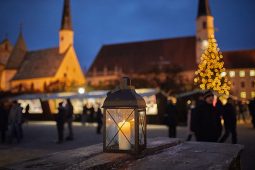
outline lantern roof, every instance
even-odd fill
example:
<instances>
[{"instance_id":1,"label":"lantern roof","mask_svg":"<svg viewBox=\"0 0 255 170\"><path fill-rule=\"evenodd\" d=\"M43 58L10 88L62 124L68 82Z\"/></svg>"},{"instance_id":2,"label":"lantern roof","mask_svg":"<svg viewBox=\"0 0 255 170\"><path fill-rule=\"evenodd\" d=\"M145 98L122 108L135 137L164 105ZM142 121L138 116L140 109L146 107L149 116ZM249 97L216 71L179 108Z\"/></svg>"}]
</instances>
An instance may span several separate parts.
<instances>
[{"instance_id":1,"label":"lantern roof","mask_svg":"<svg viewBox=\"0 0 255 170\"><path fill-rule=\"evenodd\" d=\"M146 106L145 99L144 101L143 97L136 93L134 87L130 86L130 79L126 77L123 77L119 87L109 92L108 93L106 98L102 107L105 108L113 108L126 107L141 108L145 108Z\"/></svg>"}]
</instances>

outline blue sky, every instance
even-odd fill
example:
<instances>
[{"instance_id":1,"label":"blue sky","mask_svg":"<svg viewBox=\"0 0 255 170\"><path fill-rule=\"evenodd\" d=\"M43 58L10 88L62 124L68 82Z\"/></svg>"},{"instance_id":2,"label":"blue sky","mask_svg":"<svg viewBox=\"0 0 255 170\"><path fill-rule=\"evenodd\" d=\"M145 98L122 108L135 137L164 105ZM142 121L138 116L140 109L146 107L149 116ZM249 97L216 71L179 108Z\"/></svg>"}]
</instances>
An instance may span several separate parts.
<instances>
[{"instance_id":1,"label":"blue sky","mask_svg":"<svg viewBox=\"0 0 255 170\"><path fill-rule=\"evenodd\" d=\"M195 21L197 13L198 0L71 0L71 7L73 26L75 33L75 41L74 43L78 57L82 67L86 67L88 69L99 50L103 44L108 44L156 39L195 35ZM19 26L22 21L23 24L23 32L29 50L33 50L58 46L58 31L60 26L63 4L63 0L0 0L0 41L7 34L12 43L15 43L19 30ZM222 50L234 50L255 48L255 0L210 0L211 9L215 19L215 26L217 29L216 35L219 45Z\"/></svg>"}]
</instances>

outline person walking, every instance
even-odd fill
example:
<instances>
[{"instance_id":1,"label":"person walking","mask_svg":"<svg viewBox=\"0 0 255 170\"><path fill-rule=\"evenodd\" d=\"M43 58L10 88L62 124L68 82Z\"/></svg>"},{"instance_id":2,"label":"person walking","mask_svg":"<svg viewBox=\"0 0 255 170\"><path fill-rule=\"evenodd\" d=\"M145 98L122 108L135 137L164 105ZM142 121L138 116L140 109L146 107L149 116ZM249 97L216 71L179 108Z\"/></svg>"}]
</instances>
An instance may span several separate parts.
<instances>
[{"instance_id":1,"label":"person walking","mask_svg":"<svg viewBox=\"0 0 255 170\"><path fill-rule=\"evenodd\" d=\"M241 121L241 116L244 123L246 122L245 113L245 106L244 101L239 101L238 104L239 109L238 116L238 120Z\"/></svg>"},{"instance_id":2,"label":"person walking","mask_svg":"<svg viewBox=\"0 0 255 170\"><path fill-rule=\"evenodd\" d=\"M192 100L190 105L188 109L187 115L187 119L188 135L186 141L190 141L191 140L193 135L194 135L193 121L194 117L193 119L195 113L196 103L196 101L194 100Z\"/></svg>"},{"instance_id":3,"label":"person walking","mask_svg":"<svg viewBox=\"0 0 255 170\"><path fill-rule=\"evenodd\" d=\"M88 113L88 109L87 104L84 104L82 113L81 117L81 121L82 125L86 125Z\"/></svg>"},{"instance_id":4,"label":"person walking","mask_svg":"<svg viewBox=\"0 0 255 170\"><path fill-rule=\"evenodd\" d=\"M253 100L250 100L249 105L248 104L250 114L252 119L253 128L255 128L255 98L254 96Z\"/></svg>"},{"instance_id":5,"label":"person walking","mask_svg":"<svg viewBox=\"0 0 255 170\"><path fill-rule=\"evenodd\" d=\"M73 128L72 124L73 120L73 106L70 100L71 99L67 99L66 112L67 116L66 114L66 118L68 127L69 134L66 138L66 140L73 140Z\"/></svg>"},{"instance_id":6,"label":"person walking","mask_svg":"<svg viewBox=\"0 0 255 170\"><path fill-rule=\"evenodd\" d=\"M231 132L232 138L232 144L236 144L237 142L236 124L236 112L235 108L233 104L233 100L230 98L228 98L228 100L226 104L223 108L223 113L224 127L225 131L223 136L218 141L222 143L225 142Z\"/></svg>"},{"instance_id":7,"label":"person walking","mask_svg":"<svg viewBox=\"0 0 255 170\"><path fill-rule=\"evenodd\" d=\"M168 100L167 107L166 105L167 117L168 133L168 134L170 138L174 138L176 137L176 133L177 117L177 109L172 100L170 100L172 99Z\"/></svg>"},{"instance_id":8,"label":"person walking","mask_svg":"<svg viewBox=\"0 0 255 170\"><path fill-rule=\"evenodd\" d=\"M103 115L100 107L98 107L97 114L97 134L101 134L101 129L103 124L102 117L103 119Z\"/></svg>"},{"instance_id":9,"label":"person walking","mask_svg":"<svg viewBox=\"0 0 255 170\"><path fill-rule=\"evenodd\" d=\"M20 115L20 109L19 105L17 101L14 101L11 107L10 112L8 118L8 122L10 130L10 141L8 142L12 143L14 137L15 139L16 137L17 143L20 143L21 137L21 132L20 125L22 121L21 118L22 110Z\"/></svg>"},{"instance_id":10,"label":"person walking","mask_svg":"<svg viewBox=\"0 0 255 170\"><path fill-rule=\"evenodd\" d=\"M28 103L25 108L25 121L27 121L29 116L30 106Z\"/></svg>"},{"instance_id":11,"label":"person walking","mask_svg":"<svg viewBox=\"0 0 255 170\"><path fill-rule=\"evenodd\" d=\"M95 121L94 118L95 110L93 104L89 109L89 116L90 122L94 122Z\"/></svg>"},{"instance_id":12,"label":"person walking","mask_svg":"<svg viewBox=\"0 0 255 170\"><path fill-rule=\"evenodd\" d=\"M23 127L22 126L25 121L25 120L22 110L23 112L23 108L22 108L20 103L19 102L17 107L17 111L18 121L19 119L18 124L18 129L20 137L20 139L23 139L23 134L24 136L23 131Z\"/></svg>"},{"instance_id":13,"label":"person walking","mask_svg":"<svg viewBox=\"0 0 255 170\"><path fill-rule=\"evenodd\" d=\"M0 125L1 139L1 143L5 143L6 137L6 132L8 129L8 111L5 103L3 102L1 102L0 105Z\"/></svg>"},{"instance_id":14,"label":"person walking","mask_svg":"<svg viewBox=\"0 0 255 170\"><path fill-rule=\"evenodd\" d=\"M63 102L60 102L58 108L58 113L56 118L56 122L58 135L58 139L57 144L59 144L63 143L64 131L64 127L66 112L65 108L63 106Z\"/></svg>"},{"instance_id":15,"label":"person walking","mask_svg":"<svg viewBox=\"0 0 255 170\"><path fill-rule=\"evenodd\" d=\"M194 118L195 134L197 141L213 142L217 142L219 135L221 132L221 122L219 113L217 113L217 111L216 107L213 106L214 94L213 95L212 91L206 91L204 94L204 102L199 105L196 109L196 112Z\"/></svg>"}]
</instances>

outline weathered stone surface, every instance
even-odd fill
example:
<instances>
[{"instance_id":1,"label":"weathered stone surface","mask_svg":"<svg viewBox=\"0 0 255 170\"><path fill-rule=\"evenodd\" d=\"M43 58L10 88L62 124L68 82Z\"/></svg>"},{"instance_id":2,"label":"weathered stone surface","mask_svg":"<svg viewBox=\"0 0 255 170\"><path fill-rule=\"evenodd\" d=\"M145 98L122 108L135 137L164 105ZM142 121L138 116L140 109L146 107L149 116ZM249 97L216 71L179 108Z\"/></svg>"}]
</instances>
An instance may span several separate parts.
<instances>
[{"instance_id":1,"label":"weathered stone surface","mask_svg":"<svg viewBox=\"0 0 255 170\"><path fill-rule=\"evenodd\" d=\"M36 159L25 161L18 164L12 165L6 168L13 169L23 170L34 169L48 169L62 170L87 169L153 169L197 169L236 169L240 168L240 153L244 146L238 145L211 143L187 142L182 142L178 139L160 138L148 139L147 149L137 156L121 153L102 153L102 144L99 144L77 149L60 152Z\"/></svg>"},{"instance_id":2,"label":"weathered stone surface","mask_svg":"<svg viewBox=\"0 0 255 170\"><path fill-rule=\"evenodd\" d=\"M148 139L148 142L147 149L143 151L140 155L137 155L136 157L129 155L131 154L115 153L103 153L90 158L83 161L78 164L75 164L68 168L68 170L77 169L109 169L116 168L120 166L122 166L123 162L131 162L135 160L135 159L139 157L143 157L154 154L170 147L175 146L181 143L180 139L160 138L155 138L153 139Z\"/></svg>"},{"instance_id":3,"label":"weathered stone surface","mask_svg":"<svg viewBox=\"0 0 255 170\"><path fill-rule=\"evenodd\" d=\"M191 170L195 170L202 169L200 170L208 169L212 170L215 169L219 170L236 169L240 169L240 152L243 148L243 146L239 145L224 144L214 143L187 142L176 146L166 149L162 152L157 154L145 157L141 159L136 160L128 164L123 164L123 169L163 169L180 170L184 170L188 169Z\"/></svg>"},{"instance_id":4,"label":"weathered stone surface","mask_svg":"<svg viewBox=\"0 0 255 170\"><path fill-rule=\"evenodd\" d=\"M24 169L41 170L46 169L44 170L55 169L64 169L70 166L70 165L78 163L83 160L98 154L102 153L102 144L96 144L98 145L93 145L89 147L79 148L77 149L60 152L59 152L42 157L25 161L14 165L8 166L9 169L15 169L20 170Z\"/></svg>"},{"instance_id":5,"label":"weathered stone surface","mask_svg":"<svg viewBox=\"0 0 255 170\"><path fill-rule=\"evenodd\" d=\"M87 147L81 148L60 152L59 152L42 157L35 159L28 160L14 165L8 166L8 168L21 170L24 169L42 170L55 169L80 169L78 168L84 169L94 167L112 167L128 160L134 159L128 154L120 154L106 153L102 153L102 148L103 148L102 144L98 144ZM165 148L179 144L181 142L179 139L161 138L156 138L152 139L148 139L148 146L145 152L140 155L140 156L149 154Z\"/></svg>"}]
</instances>

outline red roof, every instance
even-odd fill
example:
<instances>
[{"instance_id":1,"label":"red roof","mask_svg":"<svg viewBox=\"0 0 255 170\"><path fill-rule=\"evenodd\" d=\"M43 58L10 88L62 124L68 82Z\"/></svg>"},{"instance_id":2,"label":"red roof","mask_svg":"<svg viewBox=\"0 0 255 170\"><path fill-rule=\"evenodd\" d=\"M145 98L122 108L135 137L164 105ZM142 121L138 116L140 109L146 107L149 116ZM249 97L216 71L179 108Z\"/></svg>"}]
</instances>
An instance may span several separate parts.
<instances>
[{"instance_id":1,"label":"red roof","mask_svg":"<svg viewBox=\"0 0 255 170\"><path fill-rule=\"evenodd\" d=\"M251 49L253 50L247 50L233 51L229 51L223 52L224 66L224 67L229 68L254 68L255 66L255 49Z\"/></svg>"},{"instance_id":2,"label":"red roof","mask_svg":"<svg viewBox=\"0 0 255 170\"><path fill-rule=\"evenodd\" d=\"M108 70L114 70L115 67L122 68L123 73L128 73L132 72L139 73L148 71L152 66L159 65L163 62L167 63L172 66L177 66L182 68L186 70L194 70L196 67L195 59L196 57L195 44L196 40L194 36L189 37L175 38L168 39L138 42L119 44L108 45L104 45L99 52L89 70L90 74L93 70L93 68L102 71L106 66Z\"/></svg>"},{"instance_id":3,"label":"red roof","mask_svg":"<svg viewBox=\"0 0 255 170\"><path fill-rule=\"evenodd\" d=\"M155 66L159 67L161 63L162 64L168 64L167 67L177 66L182 70L197 70L196 57L196 39L194 35L189 37L185 37L157 40L138 42L125 43L121 44L105 45L102 47L95 59L88 72L89 76L95 67L97 71L102 71L106 66L108 71L113 71L115 67L121 68L124 73L144 73L152 70ZM255 68L255 49L253 50L231 51L223 52L224 60L226 68Z\"/></svg>"}]
</instances>

